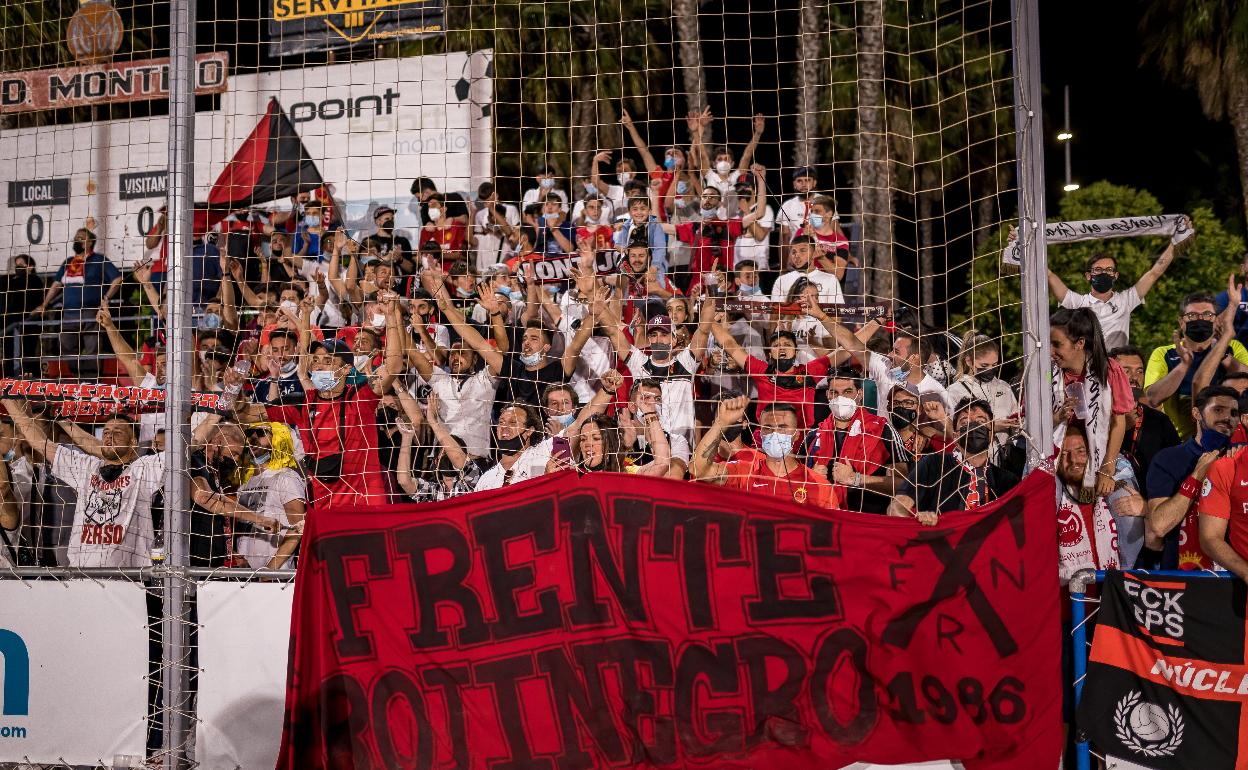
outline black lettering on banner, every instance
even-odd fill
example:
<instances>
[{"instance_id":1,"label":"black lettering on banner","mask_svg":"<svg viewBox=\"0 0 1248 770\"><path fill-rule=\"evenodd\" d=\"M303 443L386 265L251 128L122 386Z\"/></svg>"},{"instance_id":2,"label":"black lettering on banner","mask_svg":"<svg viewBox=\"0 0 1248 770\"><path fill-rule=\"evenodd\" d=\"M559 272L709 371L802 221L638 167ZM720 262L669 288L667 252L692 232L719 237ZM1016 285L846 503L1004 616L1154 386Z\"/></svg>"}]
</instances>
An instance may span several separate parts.
<instances>
[{"instance_id":1,"label":"black lettering on banner","mask_svg":"<svg viewBox=\"0 0 1248 770\"><path fill-rule=\"evenodd\" d=\"M743 517L723 512L685 509L666 506L656 506L652 549L658 557L675 556L676 530L681 532L681 570L685 592L685 602L691 626L698 629L713 628L715 624L710 599L711 589L708 568L708 529L713 523L716 527L719 558L720 563L738 561L743 558L742 539Z\"/></svg>"},{"instance_id":2,"label":"black lettering on banner","mask_svg":"<svg viewBox=\"0 0 1248 770\"><path fill-rule=\"evenodd\" d=\"M650 524L652 519L650 503L639 500L617 499L613 501L613 521L622 531L619 563L615 559L603 513L596 499L588 495L578 495L560 501L560 519L569 529L568 549L571 555L571 565L575 602L568 610L569 619L577 626L596 626L609 623L612 617L608 605L597 600L592 562L596 561L606 583L619 604L625 621L631 623L645 623L647 618L640 578L640 531Z\"/></svg>"},{"instance_id":3,"label":"black lettering on banner","mask_svg":"<svg viewBox=\"0 0 1248 770\"><path fill-rule=\"evenodd\" d=\"M973 678L968 677L959 680L956 686L957 696L964 710L976 725L982 725L989 715L984 702L984 689L982 683Z\"/></svg>"},{"instance_id":4,"label":"black lettering on banner","mask_svg":"<svg viewBox=\"0 0 1248 770\"><path fill-rule=\"evenodd\" d=\"M965 625L955 617L944 613L937 613L937 647L943 650L946 640L957 653L961 654L962 652L955 639L965 631Z\"/></svg>"},{"instance_id":5,"label":"black lettering on banner","mask_svg":"<svg viewBox=\"0 0 1248 770\"><path fill-rule=\"evenodd\" d=\"M384 767L388 770L429 770L432 765L434 749L433 732L421 690L404 671L392 669L385 672L373 685L372 704L371 708L374 738ZM416 727L412 740L415 744L415 755L400 757L392 733L390 724L392 704L397 698L405 701Z\"/></svg>"},{"instance_id":6,"label":"black lettering on banner","mask_svg":"<svg viewBox=\"0 0 1248 770\"><path fill-rule=\"evenodd\" d=\"M816 716L825 733L836 742L843 745L856 745L865 740L874 729L878 719L878 698L875 688L875 679L867 669L867 642L855 629L845 627L835 630L823 639L817 648L814 672L810 681L810 694ZM855 698L857 711L847 723L842 724L835 713L830 695L834 688L834 679L840 672L842 659L846 659L852 668L859 687Z\"/></svg>"},{"instance_id":7,"label":"black lettering on banner","mask_svg":"<svg viewBox=\"0 0 1248 770\"><path fill-rule=\"evenodd\" d=\"M352 582L347 575L347 560L365 558L369 578L387 577L392 573L384 531L327 536L317 539L313 549L315 558L323 562L329 586L329 595L334 606L340 635L334 646L339 659L360 657L371 658L374 654L372 634L357 630L355 610L369 605L368 581Z\"/></svg>"},{"instance_id":8,"label":"black lettering on banner","mask_svg":"<svg viewBox=\"0 0 1248 770\"><path fill-rule=\"evenodd\" d=\"M913 676L911 672L903 671L894 676L886 687L891 702L895 704L896 708L886 707L887 711L895 721L911 724L923 724L926 720L926 715L918 706L914 688Z\"/></svg>"},{"instance_id":9,"label":"black lettering on banner","mask_svg":"<svg viewBox=\"0 0 1248 770\"><path fill-rule=\"evenodd\" d=\"M760 599L746 603L747 615L751 621L769 621L785 619L839 619L841 615L841 602L833 579L828 575L811 577L808 582L811 598L786 598L781 594L780 581L785 576L804 576L806 572L801 554L778 552L778 523L770 520L760 520L752 525L754 532L756 572ZM812 555L837 555L839 551L834 542L836 527L832 522L802 522L803 529L808 527L809 551Z\"/></svg>"},{"instance_id":10,"label":"black lettering on banner","mask_svg":"<svg viewBox=\"0 0 1248 770\"><path fill-rule=\"evenodd\" d=\"M1004 575L1014 587L1020 591L1024 590L1026 585L1024 569L1025 563L1020 559L1018 562L1017 575L1011 572L995 557L990 559L989 565L993 588L997 588L1002 584L997 575Z\"/></svg>"},{"instance_id":11,"label":"black lettering on banner","mask_svg":"<svg viewBox=\"0 0 1248 770\"><path fill-rule=\"evenodd\" d=\"M899 563L889 565L889 580L890 586L894 591L900 588L907 583L902 574L902 570L913 570L914 566L909 564Z\"/></svg>"},{"instance_id":12,"label":"black lettering on banner","mask_svg":"<svg viewBox=\"0 0 1248 770\"><path fill-rule=\"evenodd\" d=\"M398 553L408 558L417 615L417 629L407 629L410 642L416 650L444 647L449 644L448 634L438 627L437 606L441 603L452 603L458 607L463 622L457 633L457 644L466 645L488 641L491 632L485 621L479 598L463 582L472 568L472 554L466 537L453 525L440 523L430 523L400 529L394 532ZM448 551L452 558L451 566L440 573L429 573L428 554L440 550Z\"/></svg>"},{"instance_id":13,"label":"black lettering on banner","mask_svg":"<svg viewBox=\"0 0 1248 770\"><path fill-rule=\"evenodd\" d=\"M557 629L563 626L557 588L552 586L533 592L539 608L535 613L521 614L516 595L517 591L532 588L535 583L535 571L532 564L509 566L505 548L509 541L527 537L533 542L535 552L548 552L556 549L556 535L554 501L548 498L527 503L521 508L507 507L476 516L470 521L476 544L480 548L497 618L492 634L497 641Z\"/></svg>"},{"instance_id":14,"label":"black lettering on banner","mask_svg":"<svg viewBox=\"0 0 1248 770\"><path fill-rule=\"evenodd\" d=\"M937 722L947 725L953 724L957 718L957 704L953 696L941 681L933 675L923 676L921 687L923 694L929 705L929 712Z\"/></svg>"},{"instance_id":15,"label":"black lettering on banner","mask_svg":"<svg viewBox=\"0 0 1248 770\"><path fill-rule=\"evenodd\" d=\"M322 682L320 689L319 719L321 723L324 743L323 752L326 768L354 768L358 770L371 770L370 752L364 737L370 728L369 703L363 688L353 677L345 673L339 673L330 676Z\"/></svg>"},{"instance_id":16,"label":"black lettering on banner","mask_svg":"<svg viewBox=\"0 0 1248 770\"><path fill-rule=\"evenodd\" d=\"M44 221L41 215L36 213L31 215L28 219L26 225L26 236L29 244L34 245L41 243L44 236Z\"/></svg>"},{"instance_id":17,"label":"black lettering on banner","mask_svg":"<svg viewBox=\"0 0 1248 770\"><path fill-rule=\"evenodd\" d=\"M800 651L779 639L765 636L755 636L737 640L736 645L737 656L746 666L752 712L749 722L754 728L747 736L747 749L751 749L764 742L770 742L783 747L803 747L808 744L809 730L802 723L801 713L797 704L807 672L807 665ZM774 688L768 685L775 678L768 675L768 658L784 665L784 676Z\"/></svg>"},{"instance_id":18,"label":"black lettering on banner","mask_svg":"<svg viewBox=\"0 0 1248 770\"><path fill-rule=\"evenodd\" d=\"M1016 677L1008 676L1000 680L989 696L989 706L996 721L1001 724L1016 724L1022 721L1026 714L1026 703L1022 697L1025 687L1024 683Z\"/></svg>"},{"instance_id":19,"label":"black lettering on banner","mask_svg":"<svg viewBox=\"0 0 1248 770\"><path fill-rule=\"evenodd\" d=\"M630 765L648 764L661 765L672 763L677 759L675 726L673 717L658 714L656 695L649 688L664 690L672 688L674 677L670 645L667 641L625 638L605 642L580 645L573 652L588 674L591 667L600 678L599 668L605 663L614 664L619 677L627 735L632 738L628 759ZM643 669L649 673L650 687L643 683L640 674ZM646 743L645 735L653 734L653 743ZM597 681L590 686L602 686Z\"/></svg>"},{"instance_id":20,"label":"black lettering on banner","mask_svg":"<svg viewBox=\"0 0 1248 770\"><path fill-rule=\"evenodd\" d=\"M520 698L518 680L532 677L534 673L533 661L528 653L520 655L476 664L473 668L475 685L492 687L504 738L510 751L509 759L502 761L495 761L490 764L491 770L550 770L552 762L549 758L533 756L525 728L525 714Z\"/></svg>"},{"instance_id":21,"label":"black lettering on banner","mask_svg":"<svg viewBox=\"0 0 1248 770\"><path fill-rule=\"evenodd\" d=\"M744 749L744 715L739 709L723 709L715 710L699 708L697 697L700 682L704 679L710 692L719 695L736 695L740 689L738 663L732 643L715 644L714 651L700 644L689 645L681 654L676 669L675 711L677 731L681 746L686 755L693 758L706 757L723 753L738 754ZM707 734L708 740L702 740L701 734Z\"/></svg>"},{"instance_id":22,"label":"black lettering on banner","mask_svg":"<svg viewBox=\"0 0 1248 770\"><path fill-rule=\"evenodd\" d=\"M465 717L462 688L470 683L470 672L466 666L430 668L422 673L423 681L429 686L439 688L445 701L448 724L448 733L450 738L454 763L453 770L468 770L470 760L466 734Z\"/></svg>"},{"instance_id":23,"label":"black lettering on banner","mask_svg":"<svg viewBox=\"0 0 1248 770\"><path fill-rule=\"evenodd\" d=\"M1014 498L1003 504L995 511L968 527L956 546L951 545L948 531L924 532L901 548L903 554L912 547L927 546L943 566L929 598L905 610L888 623L882 635L883 641L899 648L907 648L921 623L936 606L960 594L965 594L968 603L1001 657L1005 657L1017 651L1018 645L981 587L970 566L988 538L1004 520L1009 522L1018 548L1025 544L1025 532L1022 527L1023 499Z\"/></svg>"},{"instance_id":24,"label":"black lettering on banner","mask_svg":"<svg viewBox=\"0 0 1248 770\"><path fill-rule=\"evenodd\" d=\"M555 758L560 770L587 770L595 766L594 757L584 750L579 738L578 723L583 725L601 752L610 764L621 764L627 759L623 743L612 719L611 711L602 688L603 682L599 676L587 676L584 686L563 646L536 653L537 667L548 678L562 739L562 753Z\"/></svg>"},{"instance_id":25,"label":"black lettering on banner","mask_svg":"<svg viewBox=\"0 0 1248 770\"><path fill-rule=\"evenodd\" d=\"M145 234L149 233L154 225L155 217L154 210L149 206L143 206L138 213L137 220L138 232Z\"/></svg>"}]
</instances>

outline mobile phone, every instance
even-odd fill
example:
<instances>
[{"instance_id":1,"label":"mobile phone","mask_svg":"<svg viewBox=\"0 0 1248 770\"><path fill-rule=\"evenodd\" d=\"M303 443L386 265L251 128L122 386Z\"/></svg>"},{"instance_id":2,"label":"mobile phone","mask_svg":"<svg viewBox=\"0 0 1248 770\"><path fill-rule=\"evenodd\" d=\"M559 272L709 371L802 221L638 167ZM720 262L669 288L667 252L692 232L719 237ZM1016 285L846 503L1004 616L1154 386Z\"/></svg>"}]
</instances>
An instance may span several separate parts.
<instances>
[{"instance_id":1,"label":"mobile phone","mask_svg":"<svg viewBox=\"0 0 1248 770\"><path fill-rule=\"evenodd\" d=\"M551 458L571 459L571 451L569 439L561 436L556 436L552 438Z\"/></svg>"}]
</instances>

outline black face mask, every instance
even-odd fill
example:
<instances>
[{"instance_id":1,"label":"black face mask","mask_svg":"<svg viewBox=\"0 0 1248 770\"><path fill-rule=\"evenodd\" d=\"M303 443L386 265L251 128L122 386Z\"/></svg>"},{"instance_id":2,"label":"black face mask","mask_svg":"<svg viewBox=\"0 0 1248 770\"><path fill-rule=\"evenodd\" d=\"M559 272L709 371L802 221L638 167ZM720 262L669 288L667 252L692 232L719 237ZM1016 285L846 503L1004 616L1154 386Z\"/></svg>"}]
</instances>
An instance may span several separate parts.
<instances>
[{"instance_id":1,"label":"black face mask","mask_svg":"<svg viewBox=\"0 0 1248 770\"><path fill-rule=\"evenodd\" d=\"M501 454L512 454L521 450L524 446L524 439L520 434L509 439L496 439L496 444L498 449Z\"/></svg>"},{"instance_id":2,"label":"black face mask","mask_svg":"<svg viewBox=\"0 0 1248 770\"><path fill-rule=\"evenodd\" d=\"M730 442L736 441L741 436L744 431L744 426L740 424L737 424L727 427L722 432L723 439Z\"/></svg>"},{"instance_id":3,"label":"black face mask","mask_svg":"<svg viewBox=\"0 0 1248 770\"><path fill-rule=\"evenodd\" d=\"M1214 331L1214 325L1213 321L1205 320L1193 320L1187 322L1185 330L1185 336L1194 343L1202 343L1207 341L1212 338Z\"/></svg>"},{"instance_id":4,"label":"black face mask","mask_svg":"<svg viewBox=\"0 0 1248 770\"><path fill-rule=\"evenodd\" d=\"M1092 276L1089 282L1093 290L1099 293L1105 293L1110 291L1114 287L1115 279L1112 275L1104 274L1097 274Z\"/></svg>"},{"instance_id":5,"label":"black face mask","mask_svg":"<svg viewBox=\"0 0 1248 770\"><path fill-rule=\"evenodd\" d=\"M795 363L795 358L787 357L773 359L776 371L781 372L785 372L791 369Z\"/></svg>"},{"instance_id":6,"label":"black face mask","mask_svg":"<svg viewBox=\"0 0 1248 770\"><path fill-rule=\"evenodd\" d=\"M435 471L436 475L441 478L456 477L459 475L459 470L455 468L448 458L444 456L438 461Z\"/></svg>"},{"instance_id":7,"label":"black face mask","mask_svg":"<svg viewBox=\"0 0 1248 770\"><path fill-rule=\"evenodd\" d=\"M892 410L890 416L891 425L898 430L902 430L911 426L917 418L917 410L905 407L899 407Z\"/></svg>"},{"instance_id":8,"label":"black face mask","mask_svg":"<svg viewBox=\"0 0 1248 770\"><path fill-rule=\"evenodd\" d=\"M234 472L237 468L237 464L234 459L227 457L222 457L217 460L215 464L220 476L228 476Z\"/></svg>"},{"instance_id":9,"label":"black face mask","mask_svg":"<svg viewBox=\"0 0 1248 770\"><path fill-rule=\"evenodd\" d=\"M672 346L666 343L653 343L649 348L652 358L664 359L668 358L672 350Z\"/></svg>"},{"instance_id":10,"label":"black face mask","mask_svg":"<svg viewBox=\"0 0 1248 770\"><path fill-rule=\"evenodd\" d=\"M270 249L271 256L276 257L280 257L283 252L282 248L278 247L274 247Z\"/></svg>"},{"instance_id":11,"label":"black face mask","mask_svg":"<svg viewBox=\"0 0 1248 770\"><path fill-rule=\"evenodd\" d=\"M1138 403L1144 395L1144 389L1140 387L1132 387L1132 392L1134 400Z\"/></svg>"},{"instance_id":12,"label":"black face mask","mask_svg":"<svg viewBox=\"0 0 1248 770\"><path fill-rule=\"evenodd\" d=\"M72 247L75 254L80 255L85 254L85 245L81 242L74 242Z\"/></svg>"},{"instance_id":13,"label":"black face mask","mask_svg":"<svg viewBox=\"0 0 1248 770\"><path fill-rule=\"evenodd\" d=\"M96 472L105 482L114 482L124 471L127 466L120 464L106 464L99 466Z\"/></svg>"},{"instance_id":14,"label":"black face mask","mask_svg":"<svg viewBox=\"0 0 1248 770\"><path fill-rule=\"evenodd\" d=\"M981 423L977 423L968 428L960 438L960 444L964 452L969 455L979 454L987 450L991 442L991 434L988 425Z\"/></svg>"},{"instance_id":15,"label":"black face mask","mask_svg":"<svg viewBox=\"0 0 1248 770\"><path fill-rule=\"evenodd\" d=\"M980 382L986 384L996 379L997 375L996 368L974 372L974 377Z\"/></svg>"},{"instance_id":16,"label":"black face mask","mask_svg":"<svg viewBox=\"0 0 1248 770\"><path fill-rule=\"evenodd\" d=\"M387 407L377 410L378 421L385 426L393 426L397 420L398 416L397 410Z\"/></svg>"}]
</instances>

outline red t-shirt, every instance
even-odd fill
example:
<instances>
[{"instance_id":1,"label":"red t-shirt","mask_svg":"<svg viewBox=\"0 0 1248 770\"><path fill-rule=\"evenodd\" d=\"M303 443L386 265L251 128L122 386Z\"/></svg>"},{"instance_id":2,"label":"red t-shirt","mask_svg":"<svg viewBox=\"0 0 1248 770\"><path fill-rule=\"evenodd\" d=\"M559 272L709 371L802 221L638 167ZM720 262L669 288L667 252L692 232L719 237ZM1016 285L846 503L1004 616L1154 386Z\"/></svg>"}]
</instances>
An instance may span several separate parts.
<instances>
[{"instance_id":1,"label":"red t-shirt","mask_svg":"<svg viewBox=\"0 0 1248 770\"><path fill-rule=\"evenodd\" d=\"M804 226L796 232L795 237L806 235L813 237L817 242L817 246L822 253L830 257L835 256L847 257L849 253L849 243L847 239L842 233L836 232L825 235Z\"/></svg>"},{"instance_id":2,"label":"red t-shirt","mask_svg":"<svg viewBox=\"0 0 1248 770\"><path fill-rule=\"evenodd\" d=\"M767 455L754 449L742 449L725 463L727 471L725 486L757 494L766 494L810 507L824 509L835 509L841 505L840 497L835 488L823 477L815 473L799 462L794 470L785 475L778 476L771 471L767 464Z\"/></svg>"},{"instance_id":3,"label":"red t-shirt","mask_svg":"<svg viewBox=\"0 0 1248 770\"><path fill-rule=\"evenodd\" d=\"M734 243L742 234L741 220L714 220L707 222L690 222L676 225L676 235L679 240L691 245L690 272L695 276L693 285L698 285L702 279L702 275L715 269L732 270L734 263ZM703 225L723 226L726 237L722 240L705 238L701 235Z\"/></svg>"},{"instance_id":4,"label":"red t-shirt","mask_svg":"<svg viewBox=\"0 0 1248 770\"><path fill-rule=\"evenodd\" d=\"M1135 410L1136 404L1130 382L1121 366L1116 359L1110 358L1108 364L1108 384L1110 388L1113 414L1128 414ZM1064 384L1081 383L1086 379L1083 374L1075 374L1063 371Z\"/></svg>"},{"instance_id":5,"label":"red t-shirt","mask_svg":"<svg viewBox=\"0 0 1248 770\"><path fill-rule=\"evenodd\" d=\"M443 228L430 225L425 225L420 232L419 245L424 245L431 242L436 244L442 249L442 259L445 269L458 259L465 246L467 239L467 227L462 221L455 220L447 227Z\"/></svg>"},{"instance_id":6,"label":"red t-shirt","mask_svg":"<svg viewBox=\"0 0 1248 770\"><path fill-rule=\"evenodd\" d=\"M335 481L324 481L312 476L312 505L337 507L382 504L386 502L386 484L378 453L378 439L376 410L381 397L368 384L349 387L345 393L333 400L321 398L317 391L308 391L306 404L302 410L306 415L300 428L305 449L311 458L326 457L342 454L341 477Z\"/></svg>"},{"instance_id":7,"label":"red t-shirt","mask_svg":"<svg viewBox=\"0 0 1248 770\"><path fill-rule=\"evenodd\" d=\"M166 272L167 268L167 262L168 240L167 234L161 231L161 244L158 258L151 264L151 274L162 274ZM154 224L147 234L149 236L157 235L159 224Z\"/></svg>"},{"instance_id":8,"label":"red t-shirt","mask_svg":"<svg viewBox=\"0 0 1248 770\"><path fill-rule=\"evenodd\" d=\"M577 227L576 233L578 246L582 239L592 238L593 248L597 251L613 248L613 229L608 225L590 225Z\"/></svg>"},{"instance_id":9,"label":"red t-shirt","mask_svg":"<svg viewBox=\"0 0 1248 770\"><path fill-rule=\"evenodd\" d=\"M769 364L751 356L747 361L746 370L757 390L757 402L759 407L776 402L793 404L798 409L799 429L803 430L815 424L814 413L815 385L826 376L831 367L831 359L825 356L803 364L796 364L786 372L769 371Z\"/></svg>"},{"instance_id":10,"label":"red t-shirt","mask_svg":"<svg viewBox=\"0 0 1248 770\"><path fill-rule=\"evenodd\" d=\"M1228 539L1231 546L1241 557L1248 558L1248 458L1248 452L1241 451L1238 455L1217 460L1210 466L1203 488L1203 495L1199 503L1199 515L1210 516L1228 521Z\"/></svg>"}]
</instances>

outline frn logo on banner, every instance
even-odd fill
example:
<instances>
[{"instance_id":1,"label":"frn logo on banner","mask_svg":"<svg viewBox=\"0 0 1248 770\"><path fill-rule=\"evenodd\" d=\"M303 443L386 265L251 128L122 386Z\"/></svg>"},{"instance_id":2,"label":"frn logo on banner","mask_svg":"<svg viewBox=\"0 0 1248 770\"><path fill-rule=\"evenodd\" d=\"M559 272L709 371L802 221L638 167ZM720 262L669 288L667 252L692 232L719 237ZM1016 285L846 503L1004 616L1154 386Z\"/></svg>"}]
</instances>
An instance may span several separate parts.
<instances>
[{"instance_id":1,"label":"frn logo on banner","mask_svg":"<svg viewBox=\"0 0 1248 770\"><path fill-rule=\"evenodd\" d=\"M4 686L0 696L0 714L7 716L24 716L29 714L30 686L30 661L28 648L22 638L12 631L0 628L0 657L3 661Z\"/></svg>"},{"instance_id":2,"label":"frn logo on banner","mask_svg":"<svg viewBox=\"0 0 1248 770\"><path fill-rule=\"evenodd\" d=\"M606 473L581 477L572 471L440 504L325 512L309 522L296 588L286 722L278 769L413 767L499 768L675 767L708 762L714 767L841 766L860 760L887 764L960 758L968 769L1052 770L1060 752L1060 647L1052 477L1036 473L1010 497L979 512L947 515L939 528L921 529L913 522L843 513L815 516L795 505L708 486Z\"/></svg>"}]
</instances>

